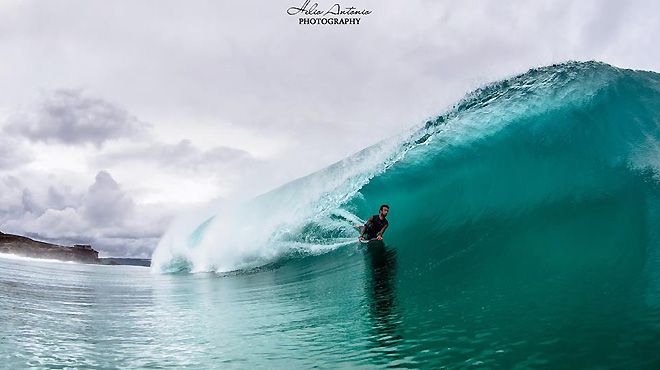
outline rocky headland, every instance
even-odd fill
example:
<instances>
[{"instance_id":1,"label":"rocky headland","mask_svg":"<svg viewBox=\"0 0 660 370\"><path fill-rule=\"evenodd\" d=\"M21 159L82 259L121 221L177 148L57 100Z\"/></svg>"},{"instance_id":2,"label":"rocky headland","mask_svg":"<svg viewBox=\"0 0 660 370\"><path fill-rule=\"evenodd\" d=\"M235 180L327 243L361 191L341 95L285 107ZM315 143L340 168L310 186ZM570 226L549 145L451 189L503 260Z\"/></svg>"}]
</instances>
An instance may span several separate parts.
<instances>
[{"instance_id":1,"label":"rocky headland","mask_svg":"<svg viewBox=\"0 0 660 370\"><path fill-rule=\"evenodd\" d=\"M54 259L64 261L71 261L85 263L96 264L101 263L98 257L98 251L94 250L90 245L84 245L78 244L71 246L64 246L38 241L22 236L4 233L0 232L0 253L4 253L33 258Z\"/></svg>"}]
</instances>

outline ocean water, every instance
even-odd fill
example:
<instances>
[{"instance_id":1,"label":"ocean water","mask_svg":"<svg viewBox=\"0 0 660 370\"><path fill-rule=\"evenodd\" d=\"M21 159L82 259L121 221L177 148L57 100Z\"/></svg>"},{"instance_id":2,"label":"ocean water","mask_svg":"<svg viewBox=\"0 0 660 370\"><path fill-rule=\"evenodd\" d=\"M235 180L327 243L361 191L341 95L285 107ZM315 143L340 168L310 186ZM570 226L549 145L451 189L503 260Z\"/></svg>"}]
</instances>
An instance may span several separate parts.
<instances>
[{"instance_id":1,"label":"ocean water","mask_svg":"<svg viewBox=\"0 0 660 370\"><path fill-rule=\"evenodd\" d=\"M392 139L376 144L331 166L248 201L218 203L180 217L164 235L153 255L152 268L84 265L0 258L0 357L7 368L38 367L143 368L441 368L660 369L660 74L626 70L595 62L572 62L536 69L472 92L447 112ZM384 245L359 245L353 225L375 213L382 202L391 205Z\"/></svg>"}]
</instances>

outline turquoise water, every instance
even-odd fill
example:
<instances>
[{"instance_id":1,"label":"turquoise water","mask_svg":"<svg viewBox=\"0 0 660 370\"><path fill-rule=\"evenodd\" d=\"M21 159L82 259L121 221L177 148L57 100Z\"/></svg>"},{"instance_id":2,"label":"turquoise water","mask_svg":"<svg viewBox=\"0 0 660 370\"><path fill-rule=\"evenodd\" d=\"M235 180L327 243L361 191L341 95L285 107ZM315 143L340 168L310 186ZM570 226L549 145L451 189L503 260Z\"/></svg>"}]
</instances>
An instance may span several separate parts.
<instances>
[{"instance_id":1,"label":"turquoise water","mask_svg":"<svg viewBox=\"0 0 660 370\"><path fill-rule=\"evenodd\" d=\"M152 270L136 267L92 266L0 258L0 321L4 327L0 355L11 368L31 366L223 368L383 368L591 368L660 369L660 75L592 63L568 63L537 69L473 92L446 113L399 136L370 147L327 168L245 202L226 202L182 216L164 235L154 254ZM353 224L375 213L382 202L391 206L384 247L357 244ZM258 214L259 223L248 222Z\"/></svg>"}]
</instances>

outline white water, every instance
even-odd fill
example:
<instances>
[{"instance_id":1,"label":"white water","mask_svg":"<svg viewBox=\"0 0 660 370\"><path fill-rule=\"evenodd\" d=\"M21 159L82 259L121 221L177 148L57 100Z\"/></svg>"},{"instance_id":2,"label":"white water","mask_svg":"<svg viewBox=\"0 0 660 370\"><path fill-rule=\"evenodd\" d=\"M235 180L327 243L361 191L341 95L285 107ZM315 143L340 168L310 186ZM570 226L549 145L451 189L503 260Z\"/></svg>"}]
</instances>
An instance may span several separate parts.
<instances>
[{"instance_id":1,"label":"white water","mask_svg":"<svg viewBox=\"0 0 660 370\"><path fill-rule=\"evenodd\" d=\"M225 272L260 266L270 262L287 253L318 254L327 252L353 242L351 235L356 234L351 225L364 221L347 211L337 207L354 197L368 181L404 156L406 146L414 130L375 145L359 152L316 173L300 178L272 191L244 202L223 201L181 216L170 227L161 239L152 257L152 271L159 273L184 271L197 272ZM319 239L301 236L302 227L311 224L324 231L334 231L335 237Z\"/></svg>"}]
</instances>

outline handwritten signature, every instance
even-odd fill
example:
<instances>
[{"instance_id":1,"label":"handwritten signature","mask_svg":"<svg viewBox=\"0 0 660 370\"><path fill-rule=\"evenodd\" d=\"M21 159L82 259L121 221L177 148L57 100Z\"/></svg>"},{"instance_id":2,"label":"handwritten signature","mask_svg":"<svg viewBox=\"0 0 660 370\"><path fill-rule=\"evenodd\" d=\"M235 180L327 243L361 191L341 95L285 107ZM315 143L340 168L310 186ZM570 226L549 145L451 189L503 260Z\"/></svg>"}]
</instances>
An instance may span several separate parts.
<instances>
[{"instance_id":1,"label":"handwritten signature","mask_svg":"<svg viewBox=\"0 0 660 370\"><path fill-rule=\"evenodd\" d=\"M319 4L316 2L310 5L310 0L305 0L301 7L293 6L287 9L287 14L292 15L297 15L299 14L309 16L343 15L368 15L372 13L372 10L362 9L358 9L352 6L343 8L337 3L333 4L330 8L324 11L319 9L318 10Z\"/></svg>"}]
</instances>

